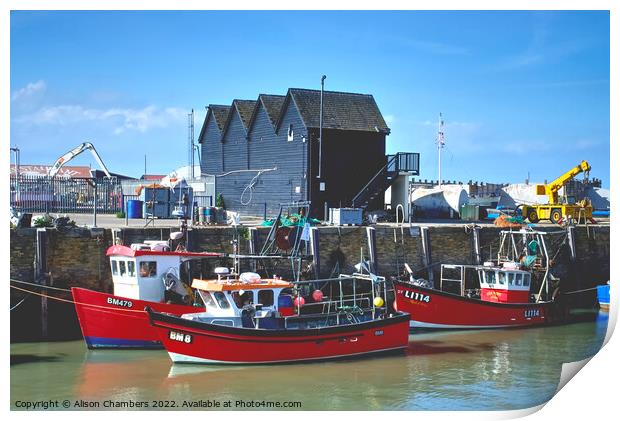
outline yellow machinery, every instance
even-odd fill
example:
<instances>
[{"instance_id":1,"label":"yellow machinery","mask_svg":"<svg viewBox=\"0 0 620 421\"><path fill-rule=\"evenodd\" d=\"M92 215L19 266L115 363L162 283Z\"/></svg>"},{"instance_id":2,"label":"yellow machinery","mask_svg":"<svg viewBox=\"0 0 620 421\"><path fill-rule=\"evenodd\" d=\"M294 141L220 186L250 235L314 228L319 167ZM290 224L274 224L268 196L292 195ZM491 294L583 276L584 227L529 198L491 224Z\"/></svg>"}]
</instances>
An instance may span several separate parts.
<instances>
[{"instance_id":1,"label":"yellow machinery","mask_svg":"<svg viewBox=\"0 0 620 421\"><path fill-rule=\"evenodd\" d=\"M588 199L584 199L576 203L566 203L566 200L560 200L558 191L577 175L583 171L587 177L591 168L587 161L582 161L580 164L565 173L550 183L536 185L536 195L547 195L549 204L543 205L522 205L522 212L523 217L534 223L544 219L557 223L569 216L578 221L583 219L589 221L592 217L592 205Z\"/></svg>"}]
</instances>

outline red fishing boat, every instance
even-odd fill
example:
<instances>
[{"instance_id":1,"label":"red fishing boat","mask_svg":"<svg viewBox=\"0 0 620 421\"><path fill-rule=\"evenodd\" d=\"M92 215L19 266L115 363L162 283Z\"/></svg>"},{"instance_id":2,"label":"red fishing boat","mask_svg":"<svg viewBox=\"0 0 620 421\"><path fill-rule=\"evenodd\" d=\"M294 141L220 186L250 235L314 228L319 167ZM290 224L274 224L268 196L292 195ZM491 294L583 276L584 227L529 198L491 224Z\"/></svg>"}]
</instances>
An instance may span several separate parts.
<instances>
[{"instance_id":1,"label":"red fishing boat","mask_svg":"<svg viewBox=\"0 0 620 421\"><path fill-rule=\"evenodd\" d=\"M204 312L203 304L195 300L193 291L180 279L181 264L193 259L218 258L226 256L220 253L198 253L183 251L171 251L167 241L147 241L143 243L133 244L129 247L121 245L110 246L106 253L110 261L114 291L113 295L81 288L71 288L76 311L84 339L89 348L163 348L155 332L151 327L144 309L147 305L159 311L177 315L194 312Z\"/></svg>"},{"instance_id":2,"label":"red fishing boat","mask_svg":"<svg viewBox=\"0 0 620 421\"><path fill-rule=\"evenodd\" d=\"M249 282L222 279L210 281L194 280L193 285L206 304L207 312L174 316L148 309L149 318L174 363L260 364L315 360L356 356L403 349L408 346L409 314L395 311L377 293L385 282L384 278L357 275L329 280L299 282L294 285L277 279L255 279ZM302 285L324 285L334 281L338 281L340 294L335 298L324 297L319 288L312 293L312 302L307 304L299 292ZM371 287L366 289L366 297L356 296L360 281L370 282ZM346 294L350 287L353 283L353 294Z\"/></svg>"},{"instance_id":3,"label":"red fishing boat","mask_svg":"<svg viewBox=\"0 0 620 421\"><path fill-rule=\"evenodd\" d=\"M414 280L411 270L407 267L410 273L409 280L395 280L396 301L397 308L411 314L411 327L433 329L469 329L523 327L547 324L557 319L554 298L557 293L557 279L550 274L545 237L550 233L527 230L518 231L502 231L499 253L496 261L486 262L482 265L451 264L441 264L441 276L439 289L435 289L433 283L423 279ZM551 281L556 282L552 287Z\"/></svg>"}]
</instances>

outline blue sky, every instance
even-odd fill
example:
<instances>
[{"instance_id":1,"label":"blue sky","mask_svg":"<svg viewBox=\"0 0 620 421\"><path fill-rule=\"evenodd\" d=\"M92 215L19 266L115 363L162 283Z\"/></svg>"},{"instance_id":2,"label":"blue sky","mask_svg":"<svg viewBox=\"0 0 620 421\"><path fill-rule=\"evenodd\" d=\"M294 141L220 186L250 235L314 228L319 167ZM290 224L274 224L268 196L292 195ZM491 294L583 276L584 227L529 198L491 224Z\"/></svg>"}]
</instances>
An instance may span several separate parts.
<instances>
[{"instance_id":1,"label":"blue sky","mask_svg":"<svg viewBox=\"0 0 620 421\"><path fill-rule=\"evenodd\" d=\"M442 178L465 181L522 182L530 172L531 181L551 180L584 159L592 164L591 176L601 178L605 187L609 187L610 137L609 13L604 11L494 12L475 11L441 12L162 12L128 11L48 12L12 11L11 16L11 144L20 146L23 164L49 164L72 147L88 139L93 142L111 171L136 176L143 174L145 153L149 173L167 173L187 162L187 112L196 109L196 138L208 103L230 104L234 98L255 99L259 93L285 94L288 87L320 88L320 75L327 74L326 89L373 94L393 133L388 138L388 152L412 151L421 153L421 178L437 178L436 130L439 111L444 114L446 146L442 155ZM84 155L74 163L97 166L92 157Z\"/></svg>"}]
</instances>

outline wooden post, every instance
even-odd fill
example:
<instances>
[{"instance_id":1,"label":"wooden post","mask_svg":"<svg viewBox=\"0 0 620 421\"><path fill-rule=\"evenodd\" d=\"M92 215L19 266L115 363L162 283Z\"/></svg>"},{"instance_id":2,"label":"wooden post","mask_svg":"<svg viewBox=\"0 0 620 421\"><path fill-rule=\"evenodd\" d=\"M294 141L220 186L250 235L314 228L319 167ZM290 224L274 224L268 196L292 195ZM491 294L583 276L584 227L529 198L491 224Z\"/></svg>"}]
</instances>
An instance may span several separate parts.
<instances>
[{"instance_id":1,"label":"wooden post","mask_svg":"<svg viewBox=\"0 0 620 421\"><path fill-rule=\"evenodd\" d=\"M374 227L366 227L367 239L369 253L370 265L370 269L372 273L377 274L378 272L378 266L376 250L376 231Z\"/></svg>"},{"instance_id":2,"label":"wooden post","mask_svg":"<svg viewBox=\"0 0 620 421\"><path fill-rule=\"evenodd\" d=\"M42 285L47 285L47 258L46 254L47 250L47 232L46 228L38 228L36 234L35 270L35 282ZM46 296L41 296L41 335L43 339L48 339L48 304Z\"/></svg>"},{"instance_id":3,"label":"wooden post","mask_svg":"<svg viewBox=\"0 0 620 421\"><path fill-rule=\"evenodd\" d=\"M420 227L421 233L422 244L423 254L423 263L427 268L429 281L434 284L434 278L432 266L431 247L430 237L429 232L429 227Z\"/></svg>"},{"instance_id":4,"label":"wooden post","mask_svg":"<svg viewBox=\"0 0 620 421\"><path fill-rule=\"evenodd\" d=\"M482 264L481 258L480 243L480 227L476 226L472 229L473 250L474 254L474 258L475 264L479 265Z\"/></svg>"},{"instance_id":5,"label":"wooden post","mask_svg":"<svg viewBox=\"0 0 620 421\"><path fill-rule=\"evenodd\" d=\"M256 227L249 227L249 252L252 256L258 254L257 248L258 240L258 231ZM257 266L256 259L251 259L251 264L252 271L256 272Z\"/></svg>"},{"instance_id":6,"label":"wooden post","mask_svg":"<svg viewBox=\"0 0 620 421\"><path fill-rule=\"evenodd\" d=\"M315 279L319 279L320 275L320 259L319 236L319 231L317 227L310 227L310 245L312 253L313 259L313 263Z\"/></svg>"},{"instance_id":7,"label":"wooden post","mask_svg":"<svg viewBox=\"0 0 620 421\"><path fill-rule=\"evenodd\" d=\"M576 259L576 253L575 232L575 227L570 225L567 229L567 233L570 251L570 260L574 262Z\"/></svg>"}]
</instances>

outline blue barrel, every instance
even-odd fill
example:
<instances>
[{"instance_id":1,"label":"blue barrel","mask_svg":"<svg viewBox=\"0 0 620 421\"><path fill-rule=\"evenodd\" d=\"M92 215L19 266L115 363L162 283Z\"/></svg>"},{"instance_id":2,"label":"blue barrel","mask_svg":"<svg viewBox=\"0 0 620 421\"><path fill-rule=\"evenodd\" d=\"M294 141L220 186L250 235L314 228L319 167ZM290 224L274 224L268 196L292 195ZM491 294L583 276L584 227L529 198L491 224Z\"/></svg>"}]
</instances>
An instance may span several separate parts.
<instances>
[{"instance_id":1,"label":"blue barrel","mask_svg":"<svg viewBox=\"0 0 620 421\"><path fill-rule=\"evenodd\" d=\"M128 200L127 203L127 214L128 218L133 218L138 219L143 217L143 201L139 200Z\"/></svg>"},{"instance_id":2,"label":"blue barrel","mask_svg":"<svg viewBox=\"0 0 620 421\"><path fill-rule=\"evenodd\" d=\"M215 210L211 207L205 207L204 216L205 214L205 223L210 224L212 224L214 221L214 216L213 211Z\"/></svg>"}]
</instances>

